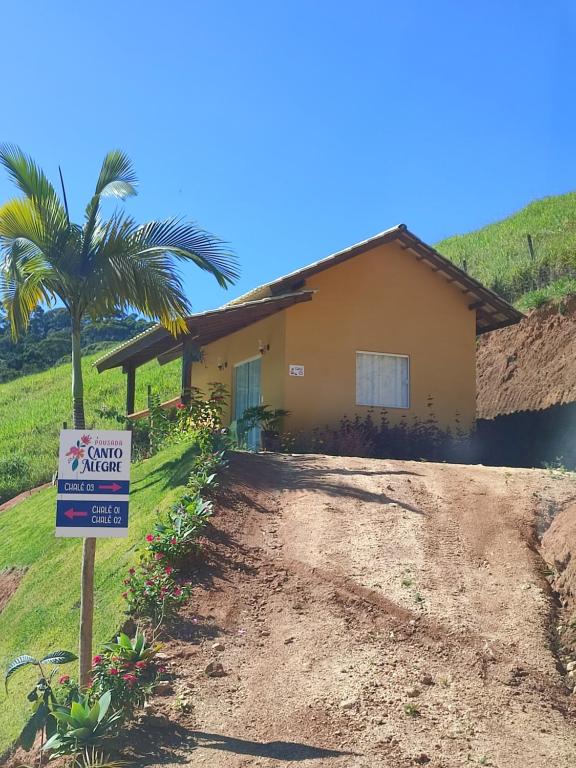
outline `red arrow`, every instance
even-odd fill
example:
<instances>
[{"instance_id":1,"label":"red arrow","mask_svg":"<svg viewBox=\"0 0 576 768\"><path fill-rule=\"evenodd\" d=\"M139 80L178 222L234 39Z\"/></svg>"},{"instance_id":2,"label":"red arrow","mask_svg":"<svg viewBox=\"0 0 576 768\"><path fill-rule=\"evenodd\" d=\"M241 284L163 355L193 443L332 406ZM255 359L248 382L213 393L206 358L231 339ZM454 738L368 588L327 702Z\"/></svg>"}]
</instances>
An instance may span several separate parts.
<instances>
[{"instance_id":1,"label":"red arrow","mask_svg":"<svg viewBox=\"0 0 576 768\"><path fill-rule=\"evenodd\" d=\"M88 513L87 511L83 511L75 510L72 508L64 512L64 514L68 519L72 520L76 517L85 517L89 514Z\"/></svg>"},{"instance_id":2,"label":"red arrow","mask_svg":"<svg viewBox=\"0 0 576 768\"><path fill-rule=\"evenodd\" d=\"M110 490L114 492L120 490L122 486L114 482L115 483L109 484L99 484L99 490Z\"/></svg>"}]
</instances>

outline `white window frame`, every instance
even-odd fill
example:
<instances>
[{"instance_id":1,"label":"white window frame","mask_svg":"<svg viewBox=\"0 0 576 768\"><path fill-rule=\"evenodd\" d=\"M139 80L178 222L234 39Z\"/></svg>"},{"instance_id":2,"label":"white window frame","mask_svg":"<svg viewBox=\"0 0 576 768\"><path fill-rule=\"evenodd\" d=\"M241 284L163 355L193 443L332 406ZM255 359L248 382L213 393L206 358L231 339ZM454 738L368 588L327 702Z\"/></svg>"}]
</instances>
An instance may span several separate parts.
<instances>
[{"instance_id":1,"label":"white window frame","mask_svg":"<svg viewBox=\"0 0 576 768\"><path fill-rule=\"evenodd\" d=\"M357 407L377 408L401 410L409 410L411 406L411 363L410 356L405 354L382 352L378 352L367 350L356 350L355 357L356 367L355 371L356 381L355 403ZM358 401L358 354L368 355L372 355L376 356L401 358L407 360L407 373L408 383L407 392L408 396L407 401L407 405L395 406L397 405L379 405L360 403Z\"/></svg>"}]
</instances>

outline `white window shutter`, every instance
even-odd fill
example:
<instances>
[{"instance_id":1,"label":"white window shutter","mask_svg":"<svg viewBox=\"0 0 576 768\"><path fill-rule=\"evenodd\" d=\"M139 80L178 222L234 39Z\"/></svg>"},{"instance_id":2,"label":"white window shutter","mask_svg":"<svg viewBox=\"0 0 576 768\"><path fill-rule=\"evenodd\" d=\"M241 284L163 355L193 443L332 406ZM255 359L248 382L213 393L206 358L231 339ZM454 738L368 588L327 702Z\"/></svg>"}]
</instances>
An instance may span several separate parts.
<instances>
[{"instance_id":1,"label":"white window shutter","mask_svg":"<svg viewBox=\"0 0 576 768\"><path fill-rule=\"evenodd\" d=\"M380 407L409 408L409 360L408 356L379 353L356 352L356 404Z\"/></svg>"}]
</instances>

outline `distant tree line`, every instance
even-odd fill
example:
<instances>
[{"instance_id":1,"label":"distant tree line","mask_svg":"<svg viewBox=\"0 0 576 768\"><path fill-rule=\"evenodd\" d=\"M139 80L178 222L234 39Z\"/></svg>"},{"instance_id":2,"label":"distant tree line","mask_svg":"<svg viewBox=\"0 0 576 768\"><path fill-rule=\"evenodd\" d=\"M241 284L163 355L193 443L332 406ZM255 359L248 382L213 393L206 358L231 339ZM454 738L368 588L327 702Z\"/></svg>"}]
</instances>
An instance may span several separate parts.
<instances>
[{"instance_id":1,"label":"distant tree line","mask_svg":"<svg viewBox=\"0 0 576 768\"><path fill-rule=\"evenodd\" d=\"M17 342L12 340L8 321L5 315L0 312L0 383L9 381L21 376L46 370L57 364L70 361L71 345L70 339L71 329L70 316L67 310L63 308L44 310L38 307L32 315L28 333ZM150 327L151 323L133 314L119 314L96 321L83 320L81 336L83 351L88 354L109 347L111 343L126 340Z\"/></svg>"}]
</instances>

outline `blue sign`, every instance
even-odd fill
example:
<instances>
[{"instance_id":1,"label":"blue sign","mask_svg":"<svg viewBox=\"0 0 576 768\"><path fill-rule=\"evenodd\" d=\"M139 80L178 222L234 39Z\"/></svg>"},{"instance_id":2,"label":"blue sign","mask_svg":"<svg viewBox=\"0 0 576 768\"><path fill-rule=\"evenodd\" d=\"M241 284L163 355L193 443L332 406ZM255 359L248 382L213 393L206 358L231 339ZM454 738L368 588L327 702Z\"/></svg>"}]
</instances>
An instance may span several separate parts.
<instances>
[{"instance_id":1,"label":"blue sign","mask_svg":"<svg viewBox=\"0 0 576 768\"><path fill-rule=\"evenodd\" d=\"M60 441L56 526L56 537L126 537L128 533L128 515L130 482L131 432L115 430L62 430Z\"/></svg>"},{"instance_id":2,"label":"blue sign","mask_svg":"<svg viewBox=\"0 0 576 768\"><path fill-rule=\"evenodd\" d=\"M57 527L105 527L109 529L116 529L127 528L128 522L128 501L115 500L114 502L89 500L79 500L57 499L57 514L56 523Z\"/></svg>"}]
</instances>

